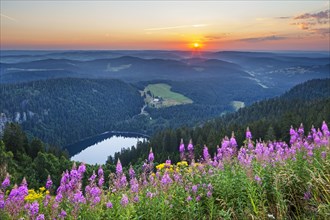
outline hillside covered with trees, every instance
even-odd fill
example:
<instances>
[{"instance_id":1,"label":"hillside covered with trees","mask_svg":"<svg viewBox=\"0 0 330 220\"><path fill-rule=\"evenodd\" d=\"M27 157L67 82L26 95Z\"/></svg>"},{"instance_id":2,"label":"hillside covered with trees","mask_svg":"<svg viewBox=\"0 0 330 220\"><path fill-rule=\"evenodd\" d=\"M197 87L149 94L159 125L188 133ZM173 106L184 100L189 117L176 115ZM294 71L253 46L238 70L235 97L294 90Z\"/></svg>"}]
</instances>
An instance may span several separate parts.
<instances>
[{"instance_id":1,"label":"hillside covered with trees","mask_svg":"<svg viewBox=\"0 0 330 220\"><path fill-rule=\"evenodd\" d=\"M35 136L48 143L60 145L72 143L81 139L110 130L116 130L120 127L119 124L139 114L143 104L143 100L136 88L128 84L118 80L77 79L69 78L64 79L55 79L19 84L1 85L1 90L2 102L0 102L0 108L7 118L15 122L21 123L24 130L31 136Z\"/></svg>"},{"instance_id":2,"label":"hillside covered with trees","mask_svg":"<svg viewBox=\"0 0 330 220\"><path fill-rule=\"evenodd\" d=\"M157 133L151 137L149 143L142 143L130 150L124 149L115 155L115 158L110 157L108 163L113 164L119 157L123 165L142 163L151 146L157 154L154 161L164 161L169 157L175 161L179 160L178 155L172 153L177 151L181 138L187 141L191 139L195 146L196 152L199 156L205 143L209 147L211 152L215 152L217 145L221 145L222 138L225 136L231 137L232 131L235 131L235 135L239 147L243 145L245 131L247 127L254 131L253 139L272 140L276 139L280 140L289 141L289 136L288 131L292 125L298 128L301 122L307 128L321 124L323 120L330 121L329 111L330 107L330 79L324 79L322 80L312 80L297 86L293 88L284 94L278 97L254 103L250 106L239 110L235 113L228 114L193 127L184 126L177 129L167 129Z\"/></svg>"}]
</instances>

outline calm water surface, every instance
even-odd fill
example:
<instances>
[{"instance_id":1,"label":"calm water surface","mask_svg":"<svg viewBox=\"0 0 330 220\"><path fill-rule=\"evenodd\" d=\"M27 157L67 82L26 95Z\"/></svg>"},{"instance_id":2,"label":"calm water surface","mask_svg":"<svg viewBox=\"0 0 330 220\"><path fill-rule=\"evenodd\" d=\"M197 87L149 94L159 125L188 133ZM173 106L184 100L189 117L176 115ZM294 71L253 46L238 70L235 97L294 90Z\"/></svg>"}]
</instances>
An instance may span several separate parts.
<instances>
[{"instance_id":1,"label":"calm water surface","mask_svg":"<svg viewBox=\"0 0 330 220\"><path fill-rule=\"evenodd\" d=\"M114 156L115 152L120 152L122 148L131 148L132 146L136 146L139 141L143 142L147 140L146 137L143 137L130 134L130 135L124 134L126 135L120 134L111 134L105 135L109 137L104 137L104 133L102 135L87 139L67 147L68 150L71 156L72 154L71 160L75 161L84 162L90 164L104 164L110 155Z\"/></svg>"}]
</instances>

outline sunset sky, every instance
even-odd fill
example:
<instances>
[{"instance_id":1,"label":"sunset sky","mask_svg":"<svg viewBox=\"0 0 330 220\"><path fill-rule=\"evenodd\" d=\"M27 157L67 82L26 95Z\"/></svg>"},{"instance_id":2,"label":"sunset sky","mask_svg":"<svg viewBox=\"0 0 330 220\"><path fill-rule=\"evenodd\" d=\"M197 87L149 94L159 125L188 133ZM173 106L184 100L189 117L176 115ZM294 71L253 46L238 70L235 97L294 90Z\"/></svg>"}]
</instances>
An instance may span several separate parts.
<instances>
[{"instance_id":1,"label":"sunset sky","mask_svg":"<svg viewBox=\"0 0 330 220\"><path fill-rule=\"evenodd\" d=\"M17 1L1 0L1 36L0 41L2 49L95 49L114 50L141 49L188 50L194 43L198 43L203 50L320 50L330 51L329 38L329 1L239 1L82 1Z\"/></svg>"}]
</instances>

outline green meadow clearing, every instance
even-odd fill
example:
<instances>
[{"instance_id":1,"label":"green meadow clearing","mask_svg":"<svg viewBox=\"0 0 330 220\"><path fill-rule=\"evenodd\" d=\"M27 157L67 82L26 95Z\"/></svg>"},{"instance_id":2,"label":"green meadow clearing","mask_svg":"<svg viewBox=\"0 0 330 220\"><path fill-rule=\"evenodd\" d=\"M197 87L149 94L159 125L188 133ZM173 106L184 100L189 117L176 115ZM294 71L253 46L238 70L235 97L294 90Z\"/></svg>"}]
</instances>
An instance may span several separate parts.
<instances>
[{"instance_id":1,"label":"green meadow clearing","mask_svg":"<svg viewBox=\"0 0 330 220\"><path fill-rule=\"evenodd\" d=\"M178 93L171 91L171 86L167 84L161 83L157 84L150 84L146 87L144 91L146 94L149 90L153 97L161 97L163 100L161 104L158 104L157 108L158 107L166 107L174 105L190 104L194 102L193 101L187 97L179 93ZM150 102L149 103L153 100L152 99L148 101Z\"/></svg>"}]
</instances>

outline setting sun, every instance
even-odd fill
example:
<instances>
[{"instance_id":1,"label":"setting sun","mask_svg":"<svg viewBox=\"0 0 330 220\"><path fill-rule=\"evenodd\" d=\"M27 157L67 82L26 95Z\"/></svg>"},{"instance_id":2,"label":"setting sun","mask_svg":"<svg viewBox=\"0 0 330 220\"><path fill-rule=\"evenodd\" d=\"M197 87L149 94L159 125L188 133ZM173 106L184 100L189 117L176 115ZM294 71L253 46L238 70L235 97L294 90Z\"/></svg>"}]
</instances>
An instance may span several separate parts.
<instances>
[{"instance_id":1,"label":"setting sun","mask_svg":"<svg viewBox=\"0 0 330 220\"><path fill-rule=\"evenodd\" d=\"M200 46L200 44L199 43L195 43L193 44L194 48L199 48Z\"/></svg>"}]
</instances>

